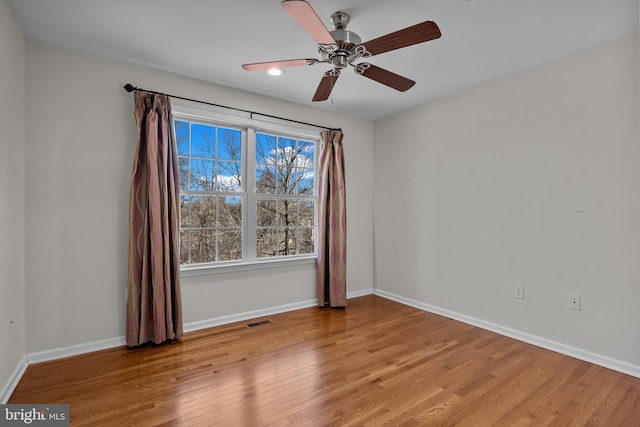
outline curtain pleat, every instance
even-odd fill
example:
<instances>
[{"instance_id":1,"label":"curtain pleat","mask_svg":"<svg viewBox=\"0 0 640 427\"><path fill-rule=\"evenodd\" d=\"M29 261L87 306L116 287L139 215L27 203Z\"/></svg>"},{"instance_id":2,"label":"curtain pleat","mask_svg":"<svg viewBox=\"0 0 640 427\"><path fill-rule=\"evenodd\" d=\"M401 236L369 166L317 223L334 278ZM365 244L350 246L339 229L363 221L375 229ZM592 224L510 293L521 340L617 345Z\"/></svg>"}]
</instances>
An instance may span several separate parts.
<instances>
[{"instance_id":1,"label":"curtain pleat","mask_svg":"<svg viewBox=\"0 0 640 427\"><path fill-rule=\"evenodd\" d=\"M346 307L346 201L343 146L342 144L343 134L340 130L321 131L321 150L319 160L318 210L318 231L319 243L317 263L317 293L319 306Z\"/></svg>"},{"instance_id":2,"label":"curtain pleat","mask_svg":"<svg viewBox=\"0 0 640 427\"><path fill-rule=\"evenodd\" d=\"M183 335L179 270L179 180L176 144L171 129L171 110L169 98L163 95L152 94L136 90L134 114L138 130L138 143L134 160L130 198L129 249L129 279L127 305L127 320L126 341L128 346L135 346L150 342L158 343L179 338Z\"/></svg>"}]
</instances>

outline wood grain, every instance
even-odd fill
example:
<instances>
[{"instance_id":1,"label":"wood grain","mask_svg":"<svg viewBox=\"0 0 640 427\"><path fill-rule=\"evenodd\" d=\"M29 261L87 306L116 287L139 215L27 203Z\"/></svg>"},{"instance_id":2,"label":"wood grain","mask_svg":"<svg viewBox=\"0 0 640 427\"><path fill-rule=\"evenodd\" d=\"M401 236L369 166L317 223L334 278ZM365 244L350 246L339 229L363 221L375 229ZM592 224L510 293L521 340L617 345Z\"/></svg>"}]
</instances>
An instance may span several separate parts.
<instances>
[{"instance_id":1,"label":"wood grain","mask_svg":"<svg viewBox=\"0 0 640 427\"><path fill-rule=\"evenodd\" d=\"M274 323L248 329L243 322L186 334L181 342L135 349L119 348L29 366L8 403L69 403L72 426L120 425L125 426L441 426L544 426L549 425L640 426L640 379L632 377L374 296L351 299L347 309L310 308L269 317Z\"/></svg>"}]
</instances>

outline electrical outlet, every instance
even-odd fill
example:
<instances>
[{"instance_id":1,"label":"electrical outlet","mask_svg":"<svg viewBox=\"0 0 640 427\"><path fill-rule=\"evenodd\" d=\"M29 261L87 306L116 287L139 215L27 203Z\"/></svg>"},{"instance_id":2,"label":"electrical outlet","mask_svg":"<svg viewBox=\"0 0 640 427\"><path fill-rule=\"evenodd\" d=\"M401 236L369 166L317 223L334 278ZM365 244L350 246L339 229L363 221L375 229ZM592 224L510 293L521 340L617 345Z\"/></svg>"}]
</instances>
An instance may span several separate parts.
<instances>
[{"instance_id":1,"label":"electrical outlet","mask_svg":"<svg viewBox=\"0 0 640 427\"><path fill-rule=\"evenodd\" d=\"M571 310L580 311L581 309L581 297L577 295L569 295L569 309Z\"/></svg>"},{"instance_id":2,"label":"electrical outlet","mask_svg":"<svg viewBox=\"0 0 640 427\"><path fill-rule=\"evenodd\" d=\"M524 299L524 286L520 285L514 287L514 298L519 299Z\"/></svg>"}]
</instances>

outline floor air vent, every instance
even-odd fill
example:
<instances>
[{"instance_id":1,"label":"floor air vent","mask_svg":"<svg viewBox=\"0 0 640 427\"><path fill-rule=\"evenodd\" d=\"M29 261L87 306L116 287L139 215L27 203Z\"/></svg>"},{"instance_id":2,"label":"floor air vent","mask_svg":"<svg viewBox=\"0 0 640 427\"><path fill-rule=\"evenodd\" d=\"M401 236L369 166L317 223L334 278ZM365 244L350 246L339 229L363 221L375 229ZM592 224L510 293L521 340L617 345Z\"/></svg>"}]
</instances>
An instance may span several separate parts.
<instances>
[{"instance_id":1,"label":"floor air vent","mask_svg":"<svg viewBox=\"0 0 640 427\"><path fill-rule=\"evenodd\" d=\"M272 324L273 323L271 320L267 319L268 320L264 320L250 323L246 324L247 328L252 328L268 324Z\"/></svg>"}]
</instances>

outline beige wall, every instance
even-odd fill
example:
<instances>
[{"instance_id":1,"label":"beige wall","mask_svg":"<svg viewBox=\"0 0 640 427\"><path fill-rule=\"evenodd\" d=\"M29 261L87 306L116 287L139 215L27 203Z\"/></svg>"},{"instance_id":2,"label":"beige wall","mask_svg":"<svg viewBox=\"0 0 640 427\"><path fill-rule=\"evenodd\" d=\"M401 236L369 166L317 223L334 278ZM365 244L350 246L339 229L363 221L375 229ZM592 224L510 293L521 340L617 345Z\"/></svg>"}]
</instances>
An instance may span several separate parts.
<instances>
[{"instance_id":1,"label":"beige wall","mask_svg":"<svg viewBox=\"0 0 640 427\"><path fill-rule=\"evenodd\" d=\"M0 403L9 397L3 395L21 362L26 357L25 336L24 206L25 177L25 97L26 43L6 1L0 0L0 335L2 342L0 346Z\"/></svg>"},{"instance_id":2,"label":"beige wall","mask_svg":"<svg viewBox=\"0 0 640 427\"><path fill-rule=\"evenodd\" d=\"M375 127L375 276L377 289L419 302L635 365L640 367L640 307L640 194L638 40L637 34L376 122ZM568 294L582 296L582 312L568 310ZM515 285L525 286L525 300L513 299Z\"/></svg>"},{"instance_id":3,"label":"beige wall","mask_svg":"<svg viewBox=\"0 0 640 427\"><path fill-rule=\"evenodd\" d=\"M125 83L178 95L294 119L343 128L348 185L348 292L370 290L373 285L372 229L373 225L373 123L198 81L143 67L29 41L27 69L27 109L26 246L27 260L38 260L27 267L27 345L29 353L43 351L117 337L124 334L127 273L127 248L129 185L136 138L133 116L133 97L121 88ZM184 278L183 283L184 322L191 323L310 300L315 296L315 265L308 265Z\"/></svg>"}]
</instances>

